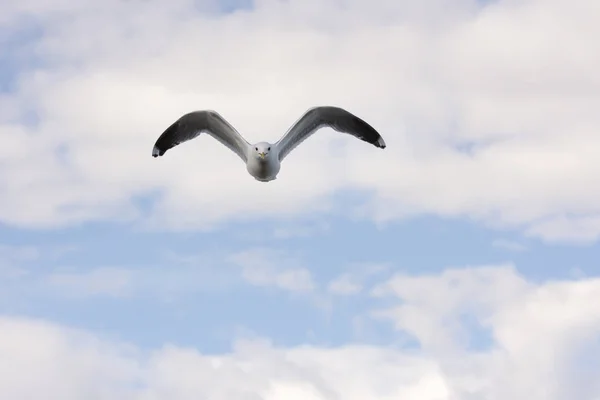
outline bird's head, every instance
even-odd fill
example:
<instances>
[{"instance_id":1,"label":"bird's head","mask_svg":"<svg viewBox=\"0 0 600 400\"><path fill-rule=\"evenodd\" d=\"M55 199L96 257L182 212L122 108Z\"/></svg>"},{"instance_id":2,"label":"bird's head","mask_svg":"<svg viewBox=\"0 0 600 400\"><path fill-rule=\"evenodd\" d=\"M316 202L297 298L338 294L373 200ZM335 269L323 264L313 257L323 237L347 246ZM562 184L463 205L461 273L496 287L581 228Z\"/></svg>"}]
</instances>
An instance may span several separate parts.
<instances>
[{"instance_id":1,"label":"bird's head","mask_svg":"<svg viewBox=\"0 0 600 400\"><path fill-rule=\"evenodd\" d=\"M271 144L265 142L261 142L254 145L254 150L253 148L256 157L261 160L265 160L268 158L271 151Z\"/></svg>"}]
</instances>

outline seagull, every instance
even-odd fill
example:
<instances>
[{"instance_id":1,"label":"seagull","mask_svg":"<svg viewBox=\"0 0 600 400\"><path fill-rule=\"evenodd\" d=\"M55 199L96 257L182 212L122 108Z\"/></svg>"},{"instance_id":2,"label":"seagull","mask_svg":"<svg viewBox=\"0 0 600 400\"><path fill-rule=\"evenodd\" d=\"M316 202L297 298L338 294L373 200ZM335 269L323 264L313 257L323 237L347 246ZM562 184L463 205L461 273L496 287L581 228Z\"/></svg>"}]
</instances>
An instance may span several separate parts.
<instances>
[{"instance_id":1,"label":"seagull","mask_svg":"<svg viewBox=\"0 0 600 400\"><path fill-rule=\"evenodd\" d=\"M214 110L203 110L190 112L182 116L164 131L159 137L154 145L152 153L153 157L163 156L167 150L197 137L204 131L237 154L245 163L248 173L258 181L267 182L275 180L279 172L283 159L297 146L322 127L329 127L339 132L346 133L382 149L386 147L385 141L375 129L362 119L342 108L331 106L319 106L308 109L288 130L277 143L260 142L253 144L248 143L235 128Z\"/></svg>"}]
</instances>

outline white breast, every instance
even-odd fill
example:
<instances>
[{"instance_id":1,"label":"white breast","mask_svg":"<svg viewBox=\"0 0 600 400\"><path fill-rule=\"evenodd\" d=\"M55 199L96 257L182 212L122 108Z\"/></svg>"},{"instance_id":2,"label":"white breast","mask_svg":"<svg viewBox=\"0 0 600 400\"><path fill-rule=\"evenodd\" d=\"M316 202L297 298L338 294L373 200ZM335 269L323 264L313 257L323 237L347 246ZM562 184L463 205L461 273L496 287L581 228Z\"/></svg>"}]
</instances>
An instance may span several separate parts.
<instances>
[{"instance_id":1,"label":"white breast","mask_svg":"<svg viewBox=\"0 0 600 400\"><path fill-rule=\"evenodd\" d=\"M249 157L247 164L247 171L256 179L260 181L270 181L275 179L280 169L280 164L276 157L270 157L264 162L253 157Z\"/></svg>"}]
</instances>

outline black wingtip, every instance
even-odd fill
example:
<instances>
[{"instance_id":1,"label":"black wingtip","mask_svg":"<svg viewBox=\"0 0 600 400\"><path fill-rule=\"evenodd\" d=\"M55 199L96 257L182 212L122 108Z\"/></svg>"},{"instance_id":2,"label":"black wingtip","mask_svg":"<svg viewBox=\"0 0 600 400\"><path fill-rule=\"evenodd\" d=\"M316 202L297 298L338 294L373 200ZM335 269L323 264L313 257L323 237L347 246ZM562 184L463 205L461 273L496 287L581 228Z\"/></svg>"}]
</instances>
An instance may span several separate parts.
<instances>
[{"instance_id":1,"label":"black wingtip","mask_svg":"<svg viewBox=\"0 0 600 400\"><path fill-rule=\"evenodd\" d=\"M165 153L165 151L160 149L155 145L152 152L152 156L155 158L161 156L163 156Z\"/></svg>"},{"instance_id":2,"label":"black wingtip","mask_svg":"<svg viewBox=\"0 0 600 400\"><path fill-rule=\"evenodd\" d=\"M374 145L379 148L384 149L387 147L385 142L383 138L380 135L376 141L375 141Z\"/></svg>"}]
</instances>

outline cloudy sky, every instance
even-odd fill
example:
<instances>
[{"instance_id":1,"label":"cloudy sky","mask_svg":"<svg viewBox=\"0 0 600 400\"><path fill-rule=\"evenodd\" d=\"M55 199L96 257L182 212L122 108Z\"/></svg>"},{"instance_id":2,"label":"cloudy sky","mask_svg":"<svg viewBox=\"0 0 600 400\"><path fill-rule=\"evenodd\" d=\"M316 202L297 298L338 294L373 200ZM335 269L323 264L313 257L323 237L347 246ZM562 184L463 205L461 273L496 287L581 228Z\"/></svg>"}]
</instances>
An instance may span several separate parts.
<instances>
[{"instance_id":1,"label":"cloudy sky","mask_svg":"<svg viewBox=\"0 0 600 400\"><path fill-rule=\"evenodd\" d=\"M376 0L24 0L0 2L0 398L10 400L60 399L65 400L281 400L600 400L600 185L600 51L600 4L595 0ZM235 154L205 134L155 160L150 151L159 134L182 114L197 109L216 109L251 142L276 140L309 106L339 105L364 118L381 133L388 145L385 151L325 128L287 156L277 180L267 184L254 181Z\"/></svg>"}]
</instances>

